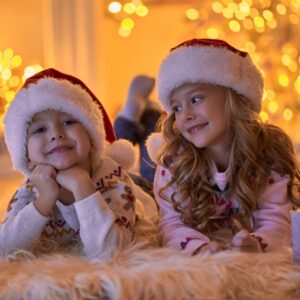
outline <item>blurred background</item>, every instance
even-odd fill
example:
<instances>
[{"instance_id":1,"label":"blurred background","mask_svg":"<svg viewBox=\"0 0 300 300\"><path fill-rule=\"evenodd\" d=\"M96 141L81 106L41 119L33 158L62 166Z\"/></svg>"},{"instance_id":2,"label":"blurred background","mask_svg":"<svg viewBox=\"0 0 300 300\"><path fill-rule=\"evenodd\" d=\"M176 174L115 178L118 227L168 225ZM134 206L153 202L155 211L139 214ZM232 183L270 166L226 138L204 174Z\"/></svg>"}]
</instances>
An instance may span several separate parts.
<instances>
[{"instance_id":1,"label":"blurred background","mask_svg":"<svg viewBox=\"0 0 300 300\"><path fill-rule=\"evenodd\" d=\"M261 115L262 121L275 123L287 131L292 138L298 151L300 140L300 52L300 0L217 0L213 1L199 0L125 0L121 1L97 0L0 0L0 135L0 200L4 203L23 178L12 170L3 140L3 127L2 120L5 109L27 77L45 68L53 67L76 76L83 80L99 98L106 108L113 121L124 101L129 83L135 74L145 74L156 77L159 65L171 47L187 39L198 37L218 38L226 40L233 45L248 52L261 69L265 78L265 90ZM157 97L154 91L153 99ZM3 204L0 205L0 215Z\"/></svg>"}]
</instances>

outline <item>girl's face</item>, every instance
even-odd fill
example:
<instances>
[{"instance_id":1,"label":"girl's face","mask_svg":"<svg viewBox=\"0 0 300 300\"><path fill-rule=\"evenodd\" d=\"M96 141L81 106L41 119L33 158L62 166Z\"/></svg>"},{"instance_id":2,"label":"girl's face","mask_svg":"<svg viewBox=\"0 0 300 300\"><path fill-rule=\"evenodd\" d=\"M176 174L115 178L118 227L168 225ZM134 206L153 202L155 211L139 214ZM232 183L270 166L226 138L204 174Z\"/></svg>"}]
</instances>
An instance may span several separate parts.
<instances>
[{"instance_id":1,"label":"girl's face","mask_svg":"<svg viewBox=\"0 0 300 300\"><path fill-rule=\"evenodd\" d=\"M91 167L89 156L91 148L91 144L89 136L83 125L68 114L52 110L47 110L36 114L33 118L28 128L27 135L27 145L28 157L33 166L37 164L47 164L52 165L55 169L60 170L66 169L76 165L80 166L89 171Z\"/></svg>"},{"instance_id":2,"label":"girl's face","mask_svg":"<svg viewBox=\"0 0 300 300\"><path fill-rule=\"evenodd\" d=\"M228 125L228 119L225 107L226 97L226 93L224 89L220 87L208 84L188 83L176 88L171 95L171 105L172 109L175 114L175 124L177 128L181 133L185 139L192 143L196 148L207 148L212 155L212 157L221 157L228 150L230 141L229 141L227 133Z\"/></svg>"}]
</instances>

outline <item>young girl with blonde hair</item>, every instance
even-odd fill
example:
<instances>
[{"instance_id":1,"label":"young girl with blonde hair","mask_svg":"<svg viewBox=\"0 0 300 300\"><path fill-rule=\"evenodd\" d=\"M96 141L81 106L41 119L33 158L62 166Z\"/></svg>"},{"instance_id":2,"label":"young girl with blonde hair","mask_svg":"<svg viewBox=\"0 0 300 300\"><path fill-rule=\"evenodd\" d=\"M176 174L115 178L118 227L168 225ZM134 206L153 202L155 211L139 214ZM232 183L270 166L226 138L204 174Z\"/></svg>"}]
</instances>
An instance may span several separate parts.
<instances>
[{"instance_id":1,"label":"young girl with blonde hair","mask_svg":"<svg viewBox=\"0 0 300 300\"><path fill-rule=\"evenodd\" d=\"M13 196L5 216L5 220L0 226L0 256L12 254L20 250L29 250L36 254L59 252L72 252L92 258L105 259L112 257L116 252L128 247L136 240L135 230L138 219L142 220L143 215L142 204L137 197L141 194L130 178L125 169L134 163L134 152L128 141L117 141L111 122L102 104L85 84L78 78L51 68L42 71L28 78L8 108L4 121L5 125L5 140L12 159L14 168L25 175L26 179Z\"/></svg>"},{"instance_id":2,"label":"young girl with blonde hair","mask_svg":"<svg viewBox=\"0 0 300 300\"><path fill-rule=\"evenodd\" d=\"M167 114L162 120L161 127L163 140L157 156L158 165L154 181L154 191L160 210L159 235L163 245L174 247L192 254L207 252L213 253L230 248L253 252L274 250L291 244L290 211L293 205L300 205L298 196L295 192L295 187L300 177L291 140L281 129L273 125L261 122L259 115L263 90L263 77L247 53L236 49L224 41L209 39L194 39L185 42L172 49L161 65L157 83L160 104Z\"/></svg>"}]
</instances>

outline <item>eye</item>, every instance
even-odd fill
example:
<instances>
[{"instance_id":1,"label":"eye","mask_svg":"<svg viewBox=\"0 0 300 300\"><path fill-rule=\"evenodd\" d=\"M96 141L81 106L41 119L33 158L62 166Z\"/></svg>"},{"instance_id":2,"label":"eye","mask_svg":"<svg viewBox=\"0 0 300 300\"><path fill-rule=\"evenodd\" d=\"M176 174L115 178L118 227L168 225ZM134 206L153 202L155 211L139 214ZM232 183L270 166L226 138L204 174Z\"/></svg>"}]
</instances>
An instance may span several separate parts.
<instances>
[{"instance_id":1,"label":"eye","mask_svg":"<svg viewBox=\"0 0 300 300\"><path fill-rule=\"evenodd\" d=\"M62 126L68 126L73 124L77 122L76 121L72 119L66 119L68 120L65 120L62 122Z\"/></svg>"},{"instance_id":2,"label":"eye","mask_svg":"<svg viewBox=\"0 0 300 300\"><path fill-rule=\"evenodd\" d=\"M197 103L201 101L201 99L202 101L204 97L202 96L193 96L191 99L191 103Z\"/></svg>"},{"instance_id":3,"label":"eye","mask_svg":"<svg viewBox=\"0 0 300 300\"><path fill-rule=\"evenodd\" d=\"M174 105L172 108L172 111L175 113L177 113L181 111L182 110L182 106L178 105Z\"/></svg>"},{"instance_id":4,"label":"eye","mask_svg":"<svg viewBox=\"0 0 300 300\"><path fill-rule=\"evenodd\" d=\"M38 134L40 134L46 131L46 127L39 127L35 129L33 129L31 134L33 135Z\"/></svg>"}]
</instances>

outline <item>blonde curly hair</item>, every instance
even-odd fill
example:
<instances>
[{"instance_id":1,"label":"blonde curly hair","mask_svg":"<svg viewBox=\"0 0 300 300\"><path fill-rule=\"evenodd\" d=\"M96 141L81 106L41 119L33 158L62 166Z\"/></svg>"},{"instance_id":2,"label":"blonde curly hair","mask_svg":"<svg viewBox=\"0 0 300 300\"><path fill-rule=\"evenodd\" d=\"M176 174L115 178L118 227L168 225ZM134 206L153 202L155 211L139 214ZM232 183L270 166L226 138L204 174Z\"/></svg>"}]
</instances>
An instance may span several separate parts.
<instances>
[{"instance_id":1,"label":"blonde curly hair","mask_svg":"<svg viewBox=\"0 0 300 300\"><path fill-rule=\"evenodd\" d=\"M246 98L237 94L229 88L224 88L226 95L225 112L228 116L228 127L232 135L229 164L230 175L228 192L238 201L244 216L249 216L254 210L259 209L257 199L268 183L268 178L272 170L282 175L289 175L288 196L294 205L300 206L298 187L300 173L297 165L292 141L284 131L278 127L270 124L262 123L258 115L251 107L251 102ZM158 153L158 163L169 169L172 175L171 181L159 191L160 196L168 201L164 195L164 191L174 183L177 187L169 200L176 211L180 213L182 221L187 225L201 232L210 232L210 221L213 217L217 203L217 194L211 183L211 167L210 158L205 148L197 148L183 137L175 125L175 116L172 112L168 117L162 116L159 127L162 132L164 142ZM189 199L188 206L182 206L186 199Z\"/></svg>"}]
</instances>

